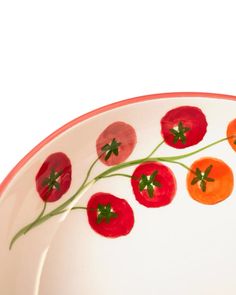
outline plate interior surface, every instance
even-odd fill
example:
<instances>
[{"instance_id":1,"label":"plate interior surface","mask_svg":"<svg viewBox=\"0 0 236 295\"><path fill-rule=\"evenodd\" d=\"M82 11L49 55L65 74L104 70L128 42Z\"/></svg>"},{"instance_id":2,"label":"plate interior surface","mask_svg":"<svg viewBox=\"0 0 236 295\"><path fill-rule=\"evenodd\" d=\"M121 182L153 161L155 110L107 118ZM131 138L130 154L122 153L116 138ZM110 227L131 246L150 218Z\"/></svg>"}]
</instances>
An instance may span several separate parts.
<instances>
[{"instance_id":1,"label":"plate interior surface","mask_svg":"<svg viewBox=\"0 0 236 295\"><path fill-rule=\"evenodd\" d=\"M86 210L75 210L54 217L20 237L9 252L10 240L18 230L35 219L41 210L43 203L36 190L35 177L42 164L49 155L59 151L65 153L72 163L72 181L68 190L59 201L47 203L47 211L52 210L70 198L81 184L91 164L97 157L96 140L103 130L112 123L122 121L134 127L137 137L137 144L126 162L147 156L162 139L160 120L167 112L181 106L194 106L200 108L205 115L208 123L207 132L202 140L196 145L182 149L177 149L166 144L161 145L154 155L158 157L176 156L192 152L211 143L226 137L226 132L229 122L236 118L236 102L222 99L195 97L150 100L124 106L105 112L72 127L45 146L17 173L3 193L0 205L0 239L1 243L0 260L0 287L4 295L64 295L91 294L102 295L151 294L173 295L171 294L192 295L236 295L235 271L236 267L236 241L235 237L236 227L236 199L235 188L227 199L214 205L206 205L192 199L187 189L186 178L188 171L182 166L172 163L165 163L175 175L177 191L173 201L168 205L158 208L148 208L140 204L135 198L129 178L119 176L101 179L81 194L70 206L86 206L91 196L98 192L106 192L126 200L133 209L135 221L132 229L129 234L118 238L108 238L98 234L89 225ZM190 167L193 162L203 157L213 157L224 161L236 174L236 154L226 140L180 161ZM91 173L91 178L109 168L99 160ZM131 175L137 166L124 168L122 172Z\"/></svg>"}]
</instances>

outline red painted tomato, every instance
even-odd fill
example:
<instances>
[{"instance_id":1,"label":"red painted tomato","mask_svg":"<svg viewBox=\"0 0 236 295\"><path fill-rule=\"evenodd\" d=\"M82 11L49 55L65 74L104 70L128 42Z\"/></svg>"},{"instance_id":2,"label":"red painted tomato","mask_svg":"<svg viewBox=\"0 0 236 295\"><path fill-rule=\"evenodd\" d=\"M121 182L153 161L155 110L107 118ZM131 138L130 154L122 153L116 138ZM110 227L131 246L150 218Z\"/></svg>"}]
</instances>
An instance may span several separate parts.
<instances>
[{"instance_id":1,"label":"red painted tomato","mask_svg":"<svg viewBox=\"0 0 236 295\"><path fill-rule=\"evenodd\" d=\"M158 162L147 162L138 166L135 170L132 176L131 181L132 188L137 201L141 204L147 207L159 207L167 205L172 201L175 195L176 191L176 181L174 175L170 169L166 166Z\"/></svg>"},{"instance_id":2,"label":"red painted tomato","mask_svg":"<svg viewBox=\"0 0 236 295\"><path fill-rule=\"evenodd\" d=\"M70 186L71 182L71 163L69 159L65 154L61 152L56 152L58 153L51 154L44 162L38 172L36 176L36 184L37 190L41 198L46 202L52 202L56 201L62 197L62 195L66 193Z\"/></svg>"},{"instance_id":3,"label":"red painted tomato","mask_svg":"<svg viewBox=\"0 0 236 295\"><path fill-rule=\"evenodd\" d=\"M161 131L164 139L167 144L173 147L180 149L188 147L196 144L200 142L203 138L207 130L207 123L206 118L202 111L199 108L191 106L182 106L171 110L161 119Z\"/></svg>"},{"instance_id":4,"label":"red painted tomato","mask_svg":"<svg viewBox=\"0 0 236 295\"><path fill-rule=\"evenodd\" d=\"M100 159L104 164L110 166L118 164L124 161L129 157L133 150L135 146L137 141L136 137L136 133L133 127L127 123L121 122L115 122L110 125L101 133L97 139L96 143L96 147L98 156L101 156Z\"/></svg>"},{"instance_id":5,"label":"red painted tomato","mask_svg":"<svg viewBox=\"0 0 236 295\"><path fill-rule=\"evenodd\" d=\"M108 193L99 192L93 195L90 199L87 205L87 214L89 223L93 230L99 234L106 237L115 238L126 235L130 232L133 227L134 223L134 215L132 209L126 200L116 197Z\"/></svg>"}]
</instances>

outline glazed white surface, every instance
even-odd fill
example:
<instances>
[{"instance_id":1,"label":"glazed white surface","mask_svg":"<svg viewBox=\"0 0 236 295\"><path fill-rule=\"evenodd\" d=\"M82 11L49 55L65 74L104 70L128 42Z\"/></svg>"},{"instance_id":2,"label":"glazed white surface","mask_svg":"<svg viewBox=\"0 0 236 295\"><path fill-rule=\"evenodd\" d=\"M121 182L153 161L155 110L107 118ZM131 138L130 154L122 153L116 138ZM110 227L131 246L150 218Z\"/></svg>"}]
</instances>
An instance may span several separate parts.
<instances>
[{"instance_id":1,"label":"glazed white surface","mask_svg":"<svg viewBox=\"0 0 236 295\"><path fill-rule=\"evenodd\" d=\"M135 159L147 155L160 140L160 119L169 110L180 105L191 105L200 107L207 117L208 131L199 147L224 137L228 123L235 117L236 105L235 101L230 101L202 98L177 98L148 101L121 107L99 115L69 129L42 149L19 171L3 194L0 205L0 238L1 242L0 261L1 265L0 274L0 289L4 291L4 295L62 295L67 294L74 295L81 294L112 295L141 294L147 293L167 295L178 294L185 295L236 294L235 275L236 260L235 253L236 241L234 237L236 226L236 209L235 190L227 200L215 206L206 206L193 201L188 195L185 183L186 171L181 167L168 165L173 171L177 179L177 193L173 203L163 208L149 209L136 202L132 192L129 180L117 177L100 181L79 198L78 204L86 205L88 198L95 192L104 191L128 200L134 210L135 222L134 228L128 236L116 239L107 239L95 233L89 226L85 212L73 212L66 216L58 216L39 226L17 241L12 251L8 250L9 240L17 230L34 219L42 207L42 203L35 190L34 177L45 158L54 151L64 151L72 161L73 178L70 189L59 202L49 204L49 209L55 207L71 195L81 183L89 165L96 158L95 139L106 126L115 121L125 121L136 129L138 141L136 147L129 159ZM201 156L213 156L222 159L235 171L236 155L227 142L220 144L182 161L189 165ZM195 150L195 146L180 151L165 145L158 150L159 155L175 155ZM94 170L94 175L107 168L100 162ZM129 168L125 171L132 172L134 168Z\"/></svg>"}]
</instances>

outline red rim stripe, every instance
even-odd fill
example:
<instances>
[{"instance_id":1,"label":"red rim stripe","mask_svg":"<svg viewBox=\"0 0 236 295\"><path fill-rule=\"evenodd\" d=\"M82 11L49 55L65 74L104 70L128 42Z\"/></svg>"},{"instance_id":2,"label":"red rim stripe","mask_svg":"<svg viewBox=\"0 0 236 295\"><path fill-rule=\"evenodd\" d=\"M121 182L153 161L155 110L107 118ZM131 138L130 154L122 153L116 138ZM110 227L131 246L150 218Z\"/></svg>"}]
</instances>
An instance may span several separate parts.
<instances>
[{"instance_id":1,"label":"red rim stripe","mask_svg":"<svg viewBox=\"0 0 236 295\"><path fill-rule=\"evenodd\" d=\"M0 185L0 195L2 194L10 182L13 178L24 165L43 147L50 142L59 135L72 127L77 124L95 116L101 113L123 106L139 102L156 99L165 98L193 97L199 97L214 98L232 100L236 100L236 96L230 95L212 93L196 92L172 92L174 93L169 93L155 94L137 97L116 102L99 108L85 114L69 122L58 129L47 137L37 145L24 157L20 160L17 164L9 173Z\"/></svg>"}]
</instances>

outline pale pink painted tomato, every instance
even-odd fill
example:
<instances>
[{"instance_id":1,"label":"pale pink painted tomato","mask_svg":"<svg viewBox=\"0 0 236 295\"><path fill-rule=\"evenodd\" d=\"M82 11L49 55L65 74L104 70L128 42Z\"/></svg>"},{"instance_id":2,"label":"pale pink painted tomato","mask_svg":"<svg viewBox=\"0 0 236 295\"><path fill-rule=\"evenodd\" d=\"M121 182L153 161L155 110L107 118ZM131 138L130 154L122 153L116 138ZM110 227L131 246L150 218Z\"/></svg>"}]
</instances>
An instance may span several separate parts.
<instances>
[{"instance_id":1,"label":"pale pink painted tomato","mask_svg":"<svg viewBox=\"0 0 236 295\"><path fill-rule=\"evenodd\" d=\"M106 165L110 166L118 164L124 161L129 157L133 150L137 142L136 133L133 127L127 123L118 121L111 124L101 133L97 139L96 144L97 153L101 161Z\"/></svg>"}]
</instances>

